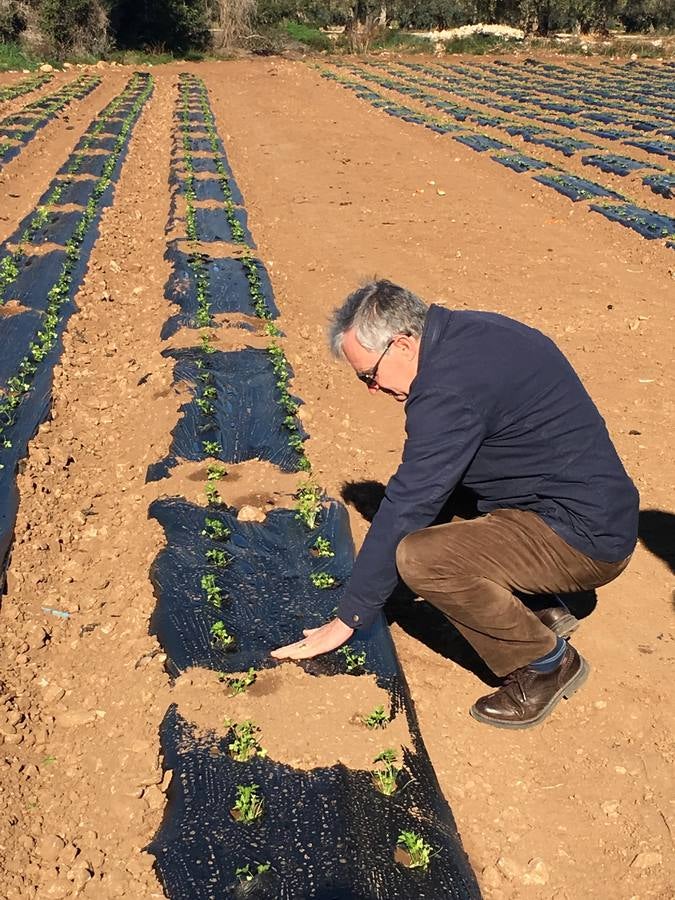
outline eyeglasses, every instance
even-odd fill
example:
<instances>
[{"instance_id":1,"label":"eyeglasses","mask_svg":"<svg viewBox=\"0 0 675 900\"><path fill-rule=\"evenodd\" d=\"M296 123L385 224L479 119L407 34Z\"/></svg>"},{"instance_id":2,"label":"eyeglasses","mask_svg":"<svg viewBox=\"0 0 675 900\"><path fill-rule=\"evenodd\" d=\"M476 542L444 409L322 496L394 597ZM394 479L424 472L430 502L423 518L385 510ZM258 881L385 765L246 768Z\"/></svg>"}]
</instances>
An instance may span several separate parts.
<instances>
[{"instance_id":1,"label":"eyeglasses","mask_svg":"<svg viewBox=\"0 0 675 900\"><path fill-rule=\"evenodd\" d=\"M362 372L357 372L357 378L369 387L377 384L377 375L380 364L382 360L396 339L392 338L387 345L373 367Z\"/></svg>"}]
</instances>

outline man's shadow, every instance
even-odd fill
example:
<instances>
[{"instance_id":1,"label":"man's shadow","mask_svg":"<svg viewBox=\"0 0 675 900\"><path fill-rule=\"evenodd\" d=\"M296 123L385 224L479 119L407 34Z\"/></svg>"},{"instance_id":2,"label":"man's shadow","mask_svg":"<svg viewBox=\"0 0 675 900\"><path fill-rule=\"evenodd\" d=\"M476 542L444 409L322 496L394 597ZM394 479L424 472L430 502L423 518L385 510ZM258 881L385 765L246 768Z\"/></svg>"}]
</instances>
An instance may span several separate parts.
<instances>
[{"instance_id":1,"label":"man's shadow","mask_svg":"<svg viewBox=\"0 0 675 900\"><path fill-rule=\"evenodd\" d=\"M384 611L389 624L396 623L411 636L423 643L435 652L456 663L471 672L489 686L498 686L502 681L489 668L468 642L440 610L423 600L417 599L413 592L400 580L399 584L390 597ZM384 496L385 485L378 481L345 482L341 490L341 495L345 503L352 505L368 522L372 521ZM454 518L471 519L478 515L475 496L468 490L458 486L433 524L448 522ZM586 618L595 608L598 599L594 590L559 596L577 618ZM551 596L518 594L520 600L532 610L542 609L552 605Z\"/></svg>"}]
</instances>

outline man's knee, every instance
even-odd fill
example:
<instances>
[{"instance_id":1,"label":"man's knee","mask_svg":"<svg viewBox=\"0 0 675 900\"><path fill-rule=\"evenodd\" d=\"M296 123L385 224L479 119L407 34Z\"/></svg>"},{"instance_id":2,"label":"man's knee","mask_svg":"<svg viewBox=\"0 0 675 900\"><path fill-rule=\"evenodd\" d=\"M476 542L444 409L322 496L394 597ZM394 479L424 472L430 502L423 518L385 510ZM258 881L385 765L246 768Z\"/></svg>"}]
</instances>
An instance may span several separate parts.
<instances>
[{"instance_id":1,"label":"man's knee","mask_svg":"<svg viewBox=\"0 0 675 900\"><path fill-rule=\"evenodd\" d=\"M398 545L396 553L396 563L399 574L405 583L413 590L417 590L424 572L427 568L424 531L416 531L403 538Z\"/></svg>"}]
</instances>

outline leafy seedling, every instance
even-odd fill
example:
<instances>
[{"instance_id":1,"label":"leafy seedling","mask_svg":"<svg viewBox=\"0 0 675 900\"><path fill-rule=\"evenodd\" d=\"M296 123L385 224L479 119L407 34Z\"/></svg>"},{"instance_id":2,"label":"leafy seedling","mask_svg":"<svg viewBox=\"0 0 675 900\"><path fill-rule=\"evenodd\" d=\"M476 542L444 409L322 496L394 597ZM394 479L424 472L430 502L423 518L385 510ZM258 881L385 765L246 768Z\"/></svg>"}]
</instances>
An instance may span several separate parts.
<instances>
[{"instance_id":1,"label":"leafy seedling","mask_svg":"<svg viewBox=\"0 0 675 900\"><path fill-rule=\"evenodd\" d=\"M209 456L216 456L222 452L222 447L220 443L216 441L204 440L206 441L202 441L202 445L204 453Z\"/></svg>"},{"instance_id":2,"label":"leafy seedling","mask_svg":"<svg viewBox=\"0 0 675 900\"><path fill-rule=\"evenodd\" d=\"M335 555L329 540L320 536L316 540L312 548L313 555L324 558L334 557Z\"/></svg>"},{"instance_id":3,"label":"leafy seedling","mask_svg":"<svg viewBox=\"0 0 675 900\"><path fill-rule=\"evenodd\" d=\"M410 831L404 831L399 835L398 842L398 847L403 849L404 853L400 855L399 860L409 868L420 868L425 871L428 867L432 856L438 852L417 833Z\"/></svg>"},{"instance_id":4,"label":"leafy seedling","mask_svg":"<svg viewBox=\"0 0 675 900\"><path fill-rule=\"evenodd\" d=\"M296 518L303 522L312 531L317 525L317 520L322 508L321 505L321 496L322 492L320 487L309 482L305 482L299 486L296 496Z\"/></svg>"},{"instance_id":5,"label":"leafy seedling","mask_svg":"<svg viewBox=\"0 0 675 900\"><path fill-rule=\"evenodd\" d=\"M211 626L210 632L212 641L213 644L221 649L228 650L232 649L235 644L235 637L227 631L224 623L220 619Z\"/></svg>"},{"instance_id":6,"label":"leafy seedling","mask_svg":"<svg viewBox=\"0 0 675 900\"><path fill-rule=\"evenodd\" d=\"M366 651L359 651L357 652L346 646L339 649L337 653L341 655L345 658L347 672L350 673L363 667L366 660Z\"/></svg>"},{"instance_id":7,"label":"leafy seedling","mask_svg":"<svg viewBox=\"0 0 675 900\"><path fill-rule=\"evenodd\" d=\"M221 608L223 599L222 590L217 584L215 574L204 574L201 578L200 584L206 595L207 601L215 607L219 609Z\"/></svg>"},{"instance_id":8,"label":"leafy seedling","mask_svg":"<svg viewBox=\"0 0 675 900\"><path fill-rule=\"evenodd\" d=\"M257 793L259 786L255 784L251 785L236 785L237 796L231 813L234 819L244 824L250 824L254 822L262 816L264 809L264 801Z\"/></svg>"},{"instance_id":9,"label":"leafy seedling","mask_svg":"<svg viewBox=\"0 0 675 900\"><path fill-rule=\"evenodd\" d=\"M254 734L260 730L250 721L243 721L245 722L233 725L234 737L228 747L231 757L236 761L241 762L245 762L257 755L263 757L268 754L260 745Z\"/></svg>"},{"instance_id":10,"label":"leafy seedling","mask_svg":"<svg viewBox=\"0 0 675 900\"><path fill-rule=\"evenodd\" d=\"M367 716L363 716L362 719L363 724L370 729L383 728L387 726L389 720L384 708L384 706L378 706Z\"/></svg>"},{"instance_id":11,"label":"leafy seedling","mask_svg":"<svg viewBox=\"0 0 675 900\"><path fill-rule=\"evenodd\" d=\"M336 579L328 573L324 572L320 572L316 573L310 573L310 579L314 586L320 589L327 589L336 585Z\"/></svg>"},{"instance_id":12,"label":"leafy seedling","mask_svg":"<svg viewBox=\"0 0 675 900\"><path fill-rule=\"evenodd\" d=\"M396 765L397 759L397 753L392 749L386 749L376 756L373 761L375 764L382 763L381 767L373 770L373 779L376 787L383 795L390 796L395 793L398 787L397 781L402 769Z\"/></svg>"},{"instance_id":13,"label":"leafy seedling","mask_svg":"<svg viewBox=\"0 0 675 900\"><path fill-rule=\"evenodd\" d=\"M224 525L217 519L207 518L205 521L205 528L201 531L201 535L217 541L223 541L228 539L231 535L231 530Z\"/></svg>"},{"instance_id":14,"label":"leafy seedling","mask_svg":"<svg viewBox=\"0 0 675 900\"><path fill-rule=\"evenodd\" d=\"M214 506L221 506L223 501L214 482L207 482L205 486L205 492L209 505Z\"/></svg>"},{"instance_id":15,"label":"leafy seedling","mask_svg":"<svg viewBox=\"0 0 675 900\"><path fill-rule=\"evenodd\" d=\"M251 868L251 864L246 864L245 866L237 868L235 871L235 875L240 881L242 883L250 882L258 875L263 874L270 870L272 864L268 863L257 864L254 872Z\"/></svg>"},{"instance_id":16,"label":"leafy seedling","mask_svg":"<svg viewBox=\"0 0 675 900\"><path fill-rule=\"evenodd\" d=\"M206 551L206 559L213 565L219 568L224 568L228 566L231 561L231 559L225 551L216 548Z\"/></svg>"},{"instance_id":17,"label":"leafy seedling","mask_svg":"<svg viewBox=\"0 0 675 900\"><path fill-rule=\"evenodd\" d=\"M246 691L248 687L252 686L258 677L255 671L251 666L244 675L238 678L223 676L222 675L221 680L226 680L231 692L229 696L235 696Z\"/></svg>"},{"instance_id":18,"label":"leafy seedling","mask_svg":"<svg viewBox=\"0 0 675 900\"><path fill-rule=\"evenodd\" d=\"M217 481L223 478L227 475L227 471L223 466L216 464L210 464L207 468L207 481L212 482Z\"/></svg>"}]
</instances>

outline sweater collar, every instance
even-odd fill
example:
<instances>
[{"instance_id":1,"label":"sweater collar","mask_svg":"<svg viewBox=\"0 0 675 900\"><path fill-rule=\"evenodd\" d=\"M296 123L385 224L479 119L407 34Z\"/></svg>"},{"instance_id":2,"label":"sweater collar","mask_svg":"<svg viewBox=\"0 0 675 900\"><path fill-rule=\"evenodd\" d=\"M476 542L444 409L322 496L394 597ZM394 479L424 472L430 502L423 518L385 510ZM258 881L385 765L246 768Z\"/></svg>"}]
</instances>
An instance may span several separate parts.
<instances>
[{"instance_id":1,"label":"sweater collar","mask_svg":"<svg viewBox=\"0 0 675 900\"><path fill-rule=\"evenodd\" d=\"M443 330L446 324L445 319L446 310L436 304L432 304L429 308L426 317L420 343L418 370L418 375L423 365L425 358L431 351L438 341Z\"/></svg>"}]
</instances>

